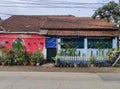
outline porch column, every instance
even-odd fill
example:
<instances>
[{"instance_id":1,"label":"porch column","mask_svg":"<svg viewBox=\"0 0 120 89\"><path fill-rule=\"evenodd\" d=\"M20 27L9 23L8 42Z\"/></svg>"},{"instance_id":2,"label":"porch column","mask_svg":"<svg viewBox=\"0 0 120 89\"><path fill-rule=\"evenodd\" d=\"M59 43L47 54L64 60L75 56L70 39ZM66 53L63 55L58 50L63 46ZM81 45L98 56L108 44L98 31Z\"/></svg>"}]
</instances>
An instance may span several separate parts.
<instances>
[{"instance_id":1,"label":"porch column","mask_svg":"<svg viewBox=\"0 0 120 89\"><path fill-rule=\"evenodd\" d=\"M84 48L86 56L88 56L88 51L87 53L88 49L88 40L86 36L84 39Z\"/></svg>"},{"instance_id":2,"label":"porch column","mask_svg":"<svg viewBox=\"0 0 120 89\"><path fill-rule=\"evenodd\" d=\"M117 48L117 37L115 37L114 39L113 37L112 44L112 48Z\"/></svg>"},{"instance_id":3,"label":"porch column","mask_svg":"<svg viewBox=\"0 0 120 89\"><path fill-rule=\"evenodd\" d=\"M59 44L61 41L60 37L59 39L58 37L57 44L57 52L58 54L61 49L61 45Z\"/></svg>"}]
</instances>

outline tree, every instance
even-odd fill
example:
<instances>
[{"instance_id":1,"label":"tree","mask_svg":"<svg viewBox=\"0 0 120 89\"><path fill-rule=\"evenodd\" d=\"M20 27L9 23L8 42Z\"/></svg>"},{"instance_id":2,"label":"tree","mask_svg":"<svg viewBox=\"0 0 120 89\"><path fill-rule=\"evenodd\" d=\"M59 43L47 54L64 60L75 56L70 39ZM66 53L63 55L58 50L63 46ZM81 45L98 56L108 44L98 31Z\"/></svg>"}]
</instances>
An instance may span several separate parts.
<instances>
[{"instance_id":1,"label":"tree","mask_svg":"<svg viewBox=\"0 0 120 89\"><path fill-rule=\"evenodd\" d=\"M99 19L104 19L108 21L108 22L112 22L116 24L118 28L119 27L120 29L120 5L119 4L114 2L115 1L111 1L105 5L101 7L96 10L92 17L95 19L97 17L101 18Z\"/></svg>"},{"instance_id":2,"label":"tree","mask_svg":"<svg viewBox=\"0 0 120 89\"><path fill-rule=\"evenodd\" d=\"M101 18L99 19L104 19L108 21L108 22L112 22L116 24L119 29L120 29L120 5L114 2L115 1L110 1L110 2L102 7L98 8L95 12L92 17L95 19L97 17ZM117 37L117 50L119 50L119 37ZM120 59L120 55L113 64L113 67Z\"/></svg>"}]
</instances>

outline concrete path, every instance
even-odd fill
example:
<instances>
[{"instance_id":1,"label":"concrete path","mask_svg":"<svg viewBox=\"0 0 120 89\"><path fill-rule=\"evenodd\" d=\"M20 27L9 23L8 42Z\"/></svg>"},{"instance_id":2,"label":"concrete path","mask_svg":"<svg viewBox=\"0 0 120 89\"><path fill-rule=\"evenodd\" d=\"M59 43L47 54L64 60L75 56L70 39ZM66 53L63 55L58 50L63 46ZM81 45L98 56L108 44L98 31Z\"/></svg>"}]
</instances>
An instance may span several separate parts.
<instances>
[{"instance_id":1,"label":"concrete path","mask_svg":"<svg viewBox=\"0 0 120 89\"><path fill-rule=\"evenodd\" d=\"M106 73L95 73L97 74L89 73L73 73L55 72L0 72L0 89L120 89L120 74Z\"/></svg>"}]
</instances>

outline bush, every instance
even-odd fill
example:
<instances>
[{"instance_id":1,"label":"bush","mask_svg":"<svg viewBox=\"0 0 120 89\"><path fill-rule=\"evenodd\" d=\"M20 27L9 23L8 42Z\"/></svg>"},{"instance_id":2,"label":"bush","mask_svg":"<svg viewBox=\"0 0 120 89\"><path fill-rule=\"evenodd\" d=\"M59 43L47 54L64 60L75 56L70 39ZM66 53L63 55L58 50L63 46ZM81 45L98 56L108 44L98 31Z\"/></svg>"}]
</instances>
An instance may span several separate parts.
<instances>
[{"instance_id":1,"label":"bush","mask_svg":"<svg viewBox=\"0 0 120 89\"><path fill-rule=\"evenodd\" d=\"M97 57L93 56L91 57L90 58L88 64L90 65L95 63L96 58Z\"/></svg>"},{"instance_id":2,"label":"bush","mask_svg":"<svg viewBox=\"0 0 120 89\"><path fill-rule=\"evenodd\" d=\"M37 62L38 61L42 61L44 59L44 55L43 54L40 50L36 50L32 55L31 57L31 61Z\"/></svg>"}]
</instances>

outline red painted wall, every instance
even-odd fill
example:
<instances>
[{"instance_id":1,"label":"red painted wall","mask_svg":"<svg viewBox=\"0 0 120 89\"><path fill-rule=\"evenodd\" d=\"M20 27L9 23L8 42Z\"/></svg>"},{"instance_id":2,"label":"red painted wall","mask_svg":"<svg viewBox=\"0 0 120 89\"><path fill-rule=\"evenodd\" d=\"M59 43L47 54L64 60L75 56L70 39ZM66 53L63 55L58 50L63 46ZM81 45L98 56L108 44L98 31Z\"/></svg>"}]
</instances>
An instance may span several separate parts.
<instances>
[{"instance_id":1,"label":"red painted wall","mask_svg":"<svg viewBox=\"0 0 120 89\"><path fill-rule=\"evenodd\" d=\"M24 43L24 45L27 50L27 51L32 52L33 52L38 49L40 49L42 52L44 50L45 42L45 36L44 35L32 34L0 34L0 42L9 42L3 45L8 48L12 48L12 44L14 41L15 40L18 38L21 38Z\"/></svg>"}]
</instances>

